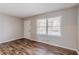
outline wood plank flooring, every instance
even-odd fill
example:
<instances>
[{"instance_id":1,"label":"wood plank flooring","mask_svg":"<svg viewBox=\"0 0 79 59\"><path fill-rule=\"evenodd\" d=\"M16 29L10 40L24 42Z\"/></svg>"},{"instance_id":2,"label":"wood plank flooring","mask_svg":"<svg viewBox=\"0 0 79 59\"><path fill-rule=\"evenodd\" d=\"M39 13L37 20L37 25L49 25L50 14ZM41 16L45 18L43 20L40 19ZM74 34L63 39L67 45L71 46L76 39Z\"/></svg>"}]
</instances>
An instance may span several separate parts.
<instances>
[{"instance_id":1,"label":"wood plank flooring","mask_svg":"<svg viewBox=\"0 0 79 59\"><path fill-rule=\"evenodd\" d=\"M67 49L54 46L53 46L39 42L33 41L26 39L20 39L16 40L13 41L9 42L8 42L1 44L0 45L0 55L77 55L76 51L71 50Z\"/></svg>"}]
</instances>

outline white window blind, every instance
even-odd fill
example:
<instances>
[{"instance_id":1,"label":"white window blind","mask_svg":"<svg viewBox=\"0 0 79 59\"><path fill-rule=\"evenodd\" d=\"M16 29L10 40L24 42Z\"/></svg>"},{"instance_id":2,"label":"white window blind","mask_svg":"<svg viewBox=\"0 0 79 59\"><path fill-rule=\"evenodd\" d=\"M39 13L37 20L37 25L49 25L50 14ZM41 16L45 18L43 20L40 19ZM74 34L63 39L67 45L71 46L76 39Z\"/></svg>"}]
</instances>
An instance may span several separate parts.
<instances>
[{"instance_id":1,"label":"white window blind","mask_svg":"<svg viewBox=\"0 0 79 59\"><path fill-rule=\"evenodd\" d=\"M46 34L46 19L38 19L37 22L37 34Z\"/></svg>"},{"instance_id":2,"label":"white window blind","mask_svg":"<svg viewBox=\"0 0 79 59\"><path fill-rule=\"evenodd\" d=\"M55 17L53 18L48 18L48 35L61 35L61 17Z\"/></svg>"},{"instance_id":3,"label":"white window blind","mask_svg":"<svg viewBox=\"0 0 79 59\"><path fill-rule=\"evenodd\" d=\"M61 34L61 16L57 16L59 17L55 17L44 19L38 19L37 22L37 34L43 35L41 34L50 35L55 35L60 36Z\"/></svg>"}]
</instances>

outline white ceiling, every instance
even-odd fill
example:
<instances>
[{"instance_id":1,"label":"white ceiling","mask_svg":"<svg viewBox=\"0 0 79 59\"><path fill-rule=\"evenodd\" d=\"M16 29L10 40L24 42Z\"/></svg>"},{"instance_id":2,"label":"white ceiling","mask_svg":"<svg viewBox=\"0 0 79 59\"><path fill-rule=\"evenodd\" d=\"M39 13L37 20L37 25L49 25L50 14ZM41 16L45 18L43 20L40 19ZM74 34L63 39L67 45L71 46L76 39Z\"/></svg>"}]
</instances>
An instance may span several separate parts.
<instances>
[{"instance_id":1,"label":"white ceiling","mask_svg":"<svg viewBox=\"0 0 79 59\"><path fill-rule=\"evenodd\" d=\"M0 13L7 14L8 15L24 18L22 17L27 17L40 14L43 13L44 13L57 10L65 8L68 8L76 5L78 4L72 3L0 3Z\"/></svg>"}]
</instances>

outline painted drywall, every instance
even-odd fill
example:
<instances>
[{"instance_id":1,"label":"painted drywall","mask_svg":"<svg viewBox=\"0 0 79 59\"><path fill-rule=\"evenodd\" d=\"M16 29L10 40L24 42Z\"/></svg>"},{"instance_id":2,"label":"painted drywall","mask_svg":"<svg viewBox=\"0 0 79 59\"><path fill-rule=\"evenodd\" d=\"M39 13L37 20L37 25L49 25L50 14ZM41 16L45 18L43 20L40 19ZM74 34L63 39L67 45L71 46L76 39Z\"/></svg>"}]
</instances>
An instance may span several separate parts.
<instances>
[{"instance_id":1,"label":"painted drywall","mask_svg":"<svg viewBox=\"0 0 79 59\"><path fill-rule=\"evenodd\" d=\"M79 50L79 7L78 5L77 12L77 16L78 14L77 18L77 22L78 30L77 29L78 33L77 31L78 37L78 42L77 47L78 45L78 52Z\"/></svg>"},{"instance_id":2,"label":"painted drywall","mask_svg":"<svg viewBox=\"0 0 79 59\"><path fill-rule=\"evenodd\" d=\"M1 43L13 40L21 38L23 38L23 29L24 31L23 26L23 20L22 20L18 18L6 15L2 15L1 13L0 18L0 43Z\"/></svg>"},{"instance_id":3,"label":"painted drywall","mask_svg":"<svg viewBox=\"0 0 79 59\"><path fill-rule=\"evenodd\" d=\"M57 11L44 14L36 16L30 17L31 18L26 18L24 19L24 23L25 25L28 21L28 19L31 23L29 26L24 26L24 30L28 29L28 28L30 25L30 29L31 28L29 32L30 34L29 35L32 40L34 40L46 43L53 45L55 45L67 48L73 49L77 49L77 31L76 33L77 27L77 18L76 20L77 16L76 18L77 14L77 8L75 7L71 8L70 8ZM61 37L53 36L40 36L36 34L36 20L40 18L44 18L45 16L45 18L56 17L57 16L61 16L62 17L61 20ZM27 34L27 31L25 31L24 34ZM23 37L28 38L26 36Z\"/></svg>"}]
</instances>

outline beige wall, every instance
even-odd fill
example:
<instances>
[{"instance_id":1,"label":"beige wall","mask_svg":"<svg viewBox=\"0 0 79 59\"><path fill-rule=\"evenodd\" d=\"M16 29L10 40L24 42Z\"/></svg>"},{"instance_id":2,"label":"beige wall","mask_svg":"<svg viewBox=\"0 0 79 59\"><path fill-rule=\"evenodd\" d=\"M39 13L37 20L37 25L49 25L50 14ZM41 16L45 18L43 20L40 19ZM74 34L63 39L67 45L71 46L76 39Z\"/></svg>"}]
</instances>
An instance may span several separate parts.
<instances>
[{"instance_id":1,"label":"beige wall","mask_svg":"<svg viewBox=\"0 0 79 59\"><path fill-rule=\"evenodd\" d=\"M77 21L78 29L77 31L78 31L77 33L78 35L78 42L77 47L78 45L78 51L79 51L79 5L78 7L77 12L78 18L77 16L78 20L77 19L78 23Z\"/></svg>"},{"instance_id":2,"label":"beige wall","mask_svg":"<svg viewBox=\"0 0 79 59\"><path fill-rule=\"evenodd\" d=\"M30 34L29 35L32 40L34 40L46 43L53 45L55 45L68 48L73 49L77 49L77 18L76 20L77 16L77 8L76 7L70 8L61 10L54 12L52 12L40 15L29 18L25 18L24 20L24 24L28 23L27 22L28 19L31 23L31 25L27 26L24 26L25 29L23 30L28 29L29 26L32 28L29 32ZM61 37L53 36L38 36L36 33L36 19L47 17L45 18L54 17L56 16L61 16L62 17L61 20L61 34L62 32ZM25 34L26 33L27 34L26 30L24 33ZM25 36L24 36L24 37L28 38Z\"/></svg>"},{"instance_id":3,"label":"beige wall","mask_svg":"<svg viewBox=\"0 0 79 59\"><path fill-rule=\"evenodd\" d=\"M13 17L4 15L0 15L0 43L1 43L13 40L21 38L23 38L23 20L22 20L18 18Z\"/></svg>"}]
</instances>

